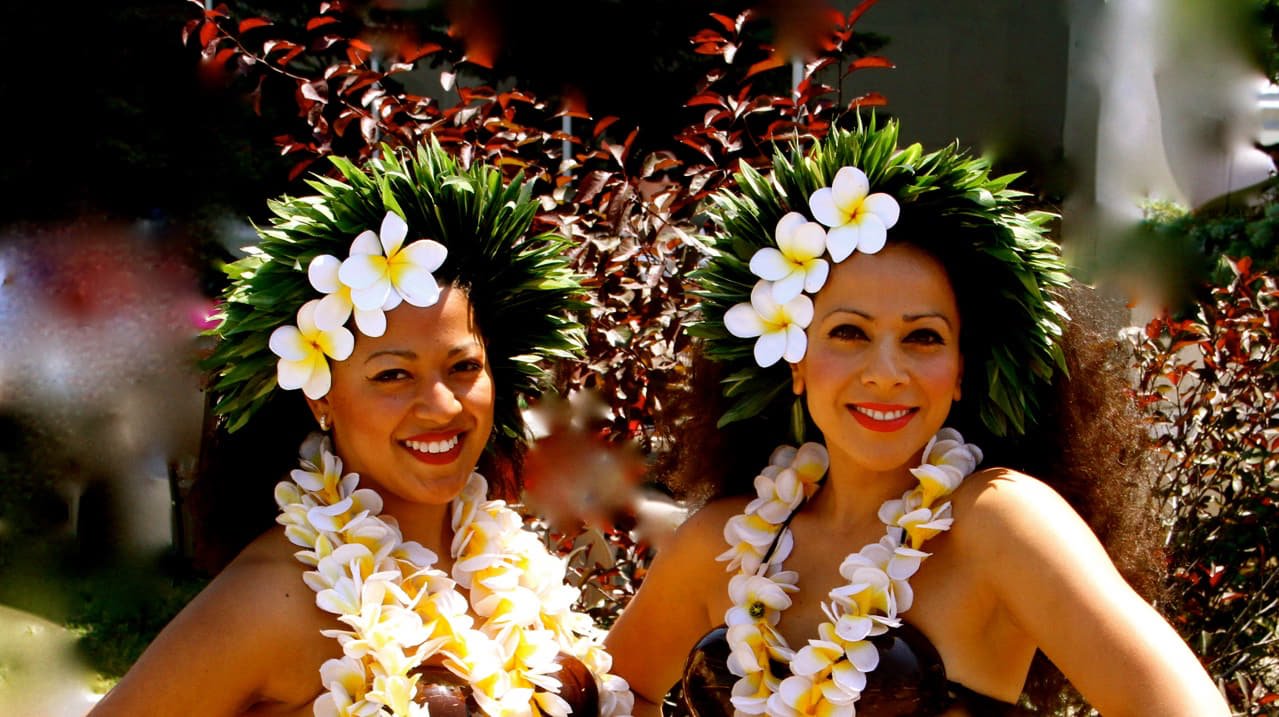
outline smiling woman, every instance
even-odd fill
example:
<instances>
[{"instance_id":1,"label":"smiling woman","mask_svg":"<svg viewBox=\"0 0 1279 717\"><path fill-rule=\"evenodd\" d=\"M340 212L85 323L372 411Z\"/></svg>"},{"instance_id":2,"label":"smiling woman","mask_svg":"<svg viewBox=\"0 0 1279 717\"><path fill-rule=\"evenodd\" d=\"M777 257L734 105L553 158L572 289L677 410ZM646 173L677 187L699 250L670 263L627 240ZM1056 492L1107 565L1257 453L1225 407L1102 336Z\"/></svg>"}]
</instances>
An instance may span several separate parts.
<instances>
[{"instance_id":1,"label":"smiling woman","mask_svg":"<svg viewBox=\"0 0 1279 717\"><path fill-rule=\"evenodd\" d=\"M336 159L344 180L314 179L317 195L274 202L275 218L249 257L232 265L216 350L208 361L217 410L230 432L242 428L279 388L301 391L320 430L302 444L299 467L275 488L279 527L258 537L163 631L119 684L100 702L92 715L498 715L628 715L632 699L625 681L609 673L611 661L590 618L572 609L578 591L565 585L565 566L503 501L488 499L489 483L475 468L485 455L516 464L526 436L517 407L520 397L536 393L543 375L531 359L570 356L579 346L581 329L566 316L581 286L567 267L559 237L527 236L536 207L525 184L504 185L492 168L463 169L434 144L402 158L388 150L363 170Z\"/></svg>"},{"instance_id":2,"label":"smiling woman","mask_svg":"<svg viewBox=\"0 0 1279 717\"><path fill-rule=\"evenodd\" d=\"M872 122L853 131L835 130L809 153L776 154L769 177L743 165L735 190L716 197L717 253L696 275L703 299L697 332L704 357L722 364L722 382L701 385L702 393L723 398L728 410L697 406L680 417L684 484L700 487L722 474L728 487L681 527L607 637L619 671L636 691L636 715L655 714L674 684L674 714L713 717L736 715L997 715L1062 705L1058 689L1029 691L1032 661L1042 652L1103 715L1226 715L1226 705L1188 647L1111 562L1110 547L1126 569L1152 558L1124 553L1155 535L1140 529L1142 470L1140 432L1124 394L1123 375L1107 357L1108 339L1087 327L1087 288L1074 285L1047 230L1048 214L1019 212L1010 177L990 178L987 164L952 146L932 153L897 145L897 124Z\"/></svg>"}]
</instances>

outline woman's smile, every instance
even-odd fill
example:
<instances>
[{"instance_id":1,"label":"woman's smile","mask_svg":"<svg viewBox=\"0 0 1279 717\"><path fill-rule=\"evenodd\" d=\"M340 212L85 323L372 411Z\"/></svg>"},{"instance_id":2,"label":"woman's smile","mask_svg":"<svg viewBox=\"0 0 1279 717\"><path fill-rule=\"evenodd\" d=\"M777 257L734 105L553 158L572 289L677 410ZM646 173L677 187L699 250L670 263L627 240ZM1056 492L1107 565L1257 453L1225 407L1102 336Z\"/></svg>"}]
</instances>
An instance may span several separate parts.
<instances>
[{"instance_id":1,"label":"woman's smile","mask_svg":"<svg viewBox=\"0 0 1279 717\"><path fill-rule=\"evenodd\" d=\"M446 465L456 460L461 455L465 432L458 430L453 431L423 433L400 442L419 461L434 465Z\"/></svg>"},{"instance_id":2,"label":"woman's smile","mask_svg":"<svg viewBox=\"0 0 1279 717\"><path fill-rule=\"evenodd\" d=\"M903 429L917 414L920 408L893 404L871 403L847 403L847 408L855 420L863 426L871 430L881 432L891 432Z\"/></svg>"}]
</instances>

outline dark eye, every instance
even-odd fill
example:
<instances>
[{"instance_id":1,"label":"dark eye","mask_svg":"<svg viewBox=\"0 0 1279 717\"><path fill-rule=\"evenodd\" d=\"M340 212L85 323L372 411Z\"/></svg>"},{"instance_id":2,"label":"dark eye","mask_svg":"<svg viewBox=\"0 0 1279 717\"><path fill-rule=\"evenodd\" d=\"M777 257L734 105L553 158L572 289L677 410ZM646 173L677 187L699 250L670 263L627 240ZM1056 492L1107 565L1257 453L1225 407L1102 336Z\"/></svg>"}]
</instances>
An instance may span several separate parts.
<instances>
[{"instance_id":1,"label":"dark eye","mask_svg":"<svg viewBox=\"0 0 1279 717\"><path fill-rule=\"evenodd\" d=\"M483 370L483 364L480 360L474 359L466 359L453 365L452 370L456 373L478 372Z\"/></svg>"},{"instance_id":2,"label":"dark eye","mask_svg":"<svg viewBox=\"0 0 1279 717\"><path fill-rule=\"evenodd\" d=\"M943 345L947 342L938 331L931 329L918 329L908 334L905 340L910 343L924 344L929 345Z\"/></svg>"},{"instance_id":3,"label":"dark eye","mask_svg":"<svg viewBox=\"0 0 1279 717\"><path fill-rule=\"evenodd\" d=\"M852 324L842 324L832 328L827 335L833 339L850 341L866 339L866 334L862 329Z\"/></svg>"},{"instance_id":4,"label":"dark eye","mask_svg":"<svg viewBox=\"0 0 1279 717\"><path fill-rule=\"evenodd\" d=\"M373 375L371 380L375 382L390 382L409 378L408 372L403 369L397 368L380 371Z\"/></svg>"}]
</instances>

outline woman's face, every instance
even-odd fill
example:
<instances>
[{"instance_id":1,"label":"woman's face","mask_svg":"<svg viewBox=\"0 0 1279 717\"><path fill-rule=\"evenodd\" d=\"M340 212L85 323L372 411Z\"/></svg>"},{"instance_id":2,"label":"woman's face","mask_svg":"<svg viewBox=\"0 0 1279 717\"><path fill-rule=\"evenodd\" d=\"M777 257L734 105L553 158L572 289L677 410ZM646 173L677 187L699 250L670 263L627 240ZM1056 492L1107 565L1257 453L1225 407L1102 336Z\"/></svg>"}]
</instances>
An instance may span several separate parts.
<instances>
[{"instance_id":1,"label":"woman's face","mask_svg":"<svg viewBox=\"0 0 1279 717\"><path fill-rule=\"evenodd\" d=\"M963 363L959 348L959 315L953 290L943 267L928 254L910 245L890 244L874 255L856 253L833 268L827 282L814 299L814 318L807 330L808 348L803 360L792 367L796 393L806 392L809 411L826 439L828 449L853 465L878 472L898 469L914 460L930 438L942 427L953 401L959 398Z\"/></svg>"},{"instance_id":2,"label":"woman's face","mask_svg":"<svg viewBox=\"0 0 1279 717\"><path fill-rule=\"evenodd\" d=\"M309 402L314 413L328 415L336 448L346 470L360 473L363 481L406 501L437 504L449 502L460 493L487 443L494 421L494 387L485 347L472 316L470 302L462 290L445 287L437 304L423 309L405 303L387 313L387 329L378 339L357 334L354 351L346 361L332 363L332 389L322 400Z\"/></svg>"}]
</instances>

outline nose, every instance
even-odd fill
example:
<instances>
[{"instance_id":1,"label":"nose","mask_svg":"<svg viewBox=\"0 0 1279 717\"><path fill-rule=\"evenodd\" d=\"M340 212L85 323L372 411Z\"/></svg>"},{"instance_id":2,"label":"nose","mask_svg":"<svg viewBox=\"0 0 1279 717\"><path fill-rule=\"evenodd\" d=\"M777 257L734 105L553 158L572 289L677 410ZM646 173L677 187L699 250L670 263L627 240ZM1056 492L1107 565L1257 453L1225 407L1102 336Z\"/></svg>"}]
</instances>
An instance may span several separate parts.
<instances>
[{"instance_id":1,"label":"nose","mask_svg":"<svg viewBox=\"0 0 1279 717\"><path fill-rule=\"evenodd\" d=\"M436 424L446 424L453 420L462 410L462 403L451 386L447 382L437 379L425 382L420 386L414 401L413 412L415 416Z\"/></svg>"},{"instance_id":2,"label":"nose","mask_svg":"<svg viewBox=\"0 0 1279 717\"><path fill-rule=\"evenodd\" d=\"M874 344L869 350L866 363L862 370L862 380L865 385L883 388L900 386L906 383L909 378L904 366L904 358L895 342L889 341L882 341Z\"/></svg>"}]
</instances>

